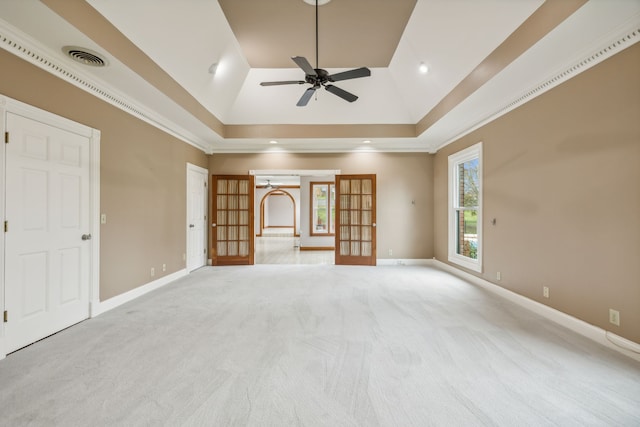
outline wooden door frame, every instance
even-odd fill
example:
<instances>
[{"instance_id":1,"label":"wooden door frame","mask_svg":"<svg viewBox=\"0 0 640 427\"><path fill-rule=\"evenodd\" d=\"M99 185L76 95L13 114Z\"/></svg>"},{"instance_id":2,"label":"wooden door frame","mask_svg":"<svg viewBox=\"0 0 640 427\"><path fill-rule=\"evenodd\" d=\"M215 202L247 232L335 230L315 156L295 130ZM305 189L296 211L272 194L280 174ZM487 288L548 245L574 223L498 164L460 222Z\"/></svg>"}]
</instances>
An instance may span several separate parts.
<instances>
[{"instance_id":1,"label":"wooden door frame","mask_svg":"<svg viewBox=\"0 0 640 427\"><path fill-rule=\"evenodd\" d=\"M0 134L4 136L6 129L7 113L11 113L87 137L89 141L90 168L89 173L89 231L91 235L89 260L89 281L88 285L89 305L88 310L90 318L100 314L100 291L99 287L100 279L100 162L100 131L76 122L0 94ZM5 200L7 191L5 178L6 172L6 144L3 143L0 149L0 187L4 192L4 196L0 198L0 221L5 222ZM0 259L0 311L4 312L6 305L4 298L5 292L5 238L4 233L0 233L0 246L4 250L3 255ZM6 358L5 325L0 319L0 360Z\"/></svg>"},{"instance_id":2,"label":"wooden door frame","mask_svg":"<svg viewBox=\"0 0 640 427\"><path fill-rule=\"evenodd\" d=\"M255 235L261 238L264 227L264 212L266 199L270 196L275 195L274 193L282 193L290 198L293 204L293 221L294 237L299 237L299 233L297 231L297 226L296 203L295 198L288 192L280 188L267 192L262 198L260 202L260 216L259 220L260 226L259 233Z\"/></svg>"},{"instance_id":3,"label":"wooden door frame","mask_svg":"<svg viewBox=\"0 0 640 427\"><path fill-rule=\"evenodd\" d=\"M376 174L340 174L335 177L336 199L336 221L335 244L335 265L364 265L373 266L377 265L377 178ZM342 209L341 202L340 181L343 179L366 179L369 178L372 180L372 216L371 221L372 231L371 248L372 256L360 256L340 255L340 231L339 227L342 225L340 221L340 216ZM349 262L338 262L339 257L349 258ZM362 211L362 209L357 210Z\"/></svg>"},{"instance_id":4,"label":"wooden door frame","mask_svg":"<svg viewBox=\"0 0 640 427\"><path fill-rule=\"evenodd\" d=\"M255 261L255 178L252 174L244 175L239 175L227 174L223 175L211 174L209 177L210 197L209 220L208 224L211 224L211 231L209 235L209 254L211 265L254 265ZM232 262L224 264L217 264L217 247L217 226L213 226L217 223L217 179L248 179L248 189L249 205L248 209L249 220L248 218L249 249L248 262ZM213 259L215 254L216 260Z\"/></svg>"}]
</instances>

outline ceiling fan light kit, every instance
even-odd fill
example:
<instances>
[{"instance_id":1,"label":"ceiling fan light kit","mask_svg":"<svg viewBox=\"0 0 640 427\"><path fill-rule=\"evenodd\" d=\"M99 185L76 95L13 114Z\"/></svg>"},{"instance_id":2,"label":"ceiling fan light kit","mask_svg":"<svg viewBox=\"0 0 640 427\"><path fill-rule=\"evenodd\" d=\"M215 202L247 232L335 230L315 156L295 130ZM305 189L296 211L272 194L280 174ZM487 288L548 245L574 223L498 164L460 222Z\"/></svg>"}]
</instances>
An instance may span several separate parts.
<instances>
[{"instance_id":1,"label":"ceiling fan light kit","mask_svg":"<svg viewBox=\"0 0 640 427\"><path fill-rule=\"evenodd\" d=\"M368 68L363 67L333 74L329 74L326 70L319 68L318 62L318 5L328 3L329 0L322 1L316 0L304 0L306 3L315 4L315 16L316 68L313 68L307 59L301 56L295 56L291 58L297 66L305 72L305 80L282 81L260 82L260 86L270 86L300 84L309 84L312 86L306 89L296 105L300 107L306 106L317 90L323 87L329 92L349 102L353 102L357 100L357 96L332 84L334 82L370 76L371 72Z\"/></svg>"}]
</instances>

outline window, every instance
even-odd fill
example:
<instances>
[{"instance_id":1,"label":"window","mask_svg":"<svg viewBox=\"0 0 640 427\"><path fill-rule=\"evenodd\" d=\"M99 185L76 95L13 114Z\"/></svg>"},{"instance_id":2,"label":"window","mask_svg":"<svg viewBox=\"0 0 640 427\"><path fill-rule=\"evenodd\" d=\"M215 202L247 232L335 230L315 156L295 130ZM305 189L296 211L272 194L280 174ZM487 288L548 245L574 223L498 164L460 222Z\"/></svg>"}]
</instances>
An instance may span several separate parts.
<instances>
[{"instance_id":1,"label":"window","mask_svg":"<svg viewBox=\"0 0 640 427\"><path fill-rule=\"evenodd\" d=\"M335 235L335 187L333 182L311 182L311 210L310 235Z\"/></svg>"},{"instance_id":2,"label":"window","mask_svg":"<svg viewBox=\"0 0 640 427\"><path fill-rule=\"evenodd\" d=\"M479 143L448 157L449 183L449 214L448 218L449 236L448 246L449 250L448 260L461 266L478 272L482 272L482 144Z\"/></svg>"}]
</instances>

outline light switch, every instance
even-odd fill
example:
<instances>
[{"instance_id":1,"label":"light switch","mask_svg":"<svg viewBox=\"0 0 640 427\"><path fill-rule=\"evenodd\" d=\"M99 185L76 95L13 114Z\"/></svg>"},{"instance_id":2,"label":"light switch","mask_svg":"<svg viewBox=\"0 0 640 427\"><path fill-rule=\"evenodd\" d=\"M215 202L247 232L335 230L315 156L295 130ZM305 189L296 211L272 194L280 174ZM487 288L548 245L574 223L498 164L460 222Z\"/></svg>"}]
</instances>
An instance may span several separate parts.
<instances>
[{"instance_id":1,"label":"light switch","mask_svg":"<svg viewBox=\"0 0 640 427\"><path fill-rule=\"evenodd\" d=\"M107 220L107 218L106 214L102 213L104 214L101 214L100 219L101 224L106 224Z\"/></svg>"}]
</instances>

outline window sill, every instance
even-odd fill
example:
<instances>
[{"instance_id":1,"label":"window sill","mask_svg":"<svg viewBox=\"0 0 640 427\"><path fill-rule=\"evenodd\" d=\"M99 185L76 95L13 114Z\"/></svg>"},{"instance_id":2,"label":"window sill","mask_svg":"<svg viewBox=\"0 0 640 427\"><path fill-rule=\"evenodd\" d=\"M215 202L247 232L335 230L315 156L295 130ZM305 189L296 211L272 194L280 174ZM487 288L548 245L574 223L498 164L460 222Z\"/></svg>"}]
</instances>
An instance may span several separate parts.
<instances>
[{"instance_id":1,"label":"window sill","mask_svg":"<svg viewBox=\"0 0 640 427\"><path fill-rule=\"evenodd\" d=\"M450 254L448 257L448 261L461 267L480 273L482 272L482 267L480 261L465 257L455 254Z\"/></svg>"}]
</instances>

